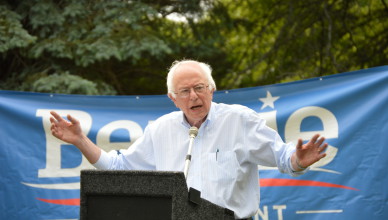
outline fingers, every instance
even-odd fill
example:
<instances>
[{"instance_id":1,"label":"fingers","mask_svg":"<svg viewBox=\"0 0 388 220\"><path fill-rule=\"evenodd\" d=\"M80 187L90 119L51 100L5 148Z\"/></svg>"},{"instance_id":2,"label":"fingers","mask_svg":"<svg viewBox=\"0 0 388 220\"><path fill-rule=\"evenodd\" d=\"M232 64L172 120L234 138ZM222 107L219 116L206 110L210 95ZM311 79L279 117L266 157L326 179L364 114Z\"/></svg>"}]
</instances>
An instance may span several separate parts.
<instances>
[{"instance_id":1,"label":"fingers","mask_svg":"<svg viewBox=\"0 0 388 220\"><path fill-rule=\"evenodd\" d=\"M56 133L57 128L57 125L58 121L52 117L49 118L51 119L49 119L51 123L51 125L50 129L52 133L53 135L55 131ZM54 114L53 116L55 117Z\"/></svg>"},{"instance_id":2,"label":"fingers","mask_svg":"<svg viewBox=\"0 0 388 220\"><path fill-rule=\"evenodd\" d=\"M66 121L66 120L59 115L59 114L54 111L51 111L50 114L55 118L50 117L50 122L53 124L55 124L59 122ZM74 118L70 115L67 115L67 119L73 124L78 124L79 122L78 120Z\"/></svg>"},{"instance_id":3,"label":"fingers","mask_svg":"<svg viewBox=\"0 0 388 220\"><path fill-rule=\"evenodd\" d=\"M323 153L319 154L318 160L322 159L322 158L326 157L327 154L326 153Z\"/></svg>"},{"instance_id":4,"label":"fingers","mask_svg":"<svg viewBox=\"0 0 388 220\"><path fill-rule=\"evenodd\" d=\"M323 144L323 145L318 147L318 152L320 153L325 151L328 146L328 144L327 143Z\"/></svg>"},{"instance_id":5,"label":"fingers","mask_svg":"<svg viewBox=\"0 0 388 220\"><path fill-rule=\"evenodd\" d=\"M53 124L58 122L54 119L55 118L50 117L50 119L49 119L52 125Z\"/></svg>"},{"instance_id":6,"label":"fingers","mask_svg":"<svg viewBox=\"0 0 388 220\"><path fill-rule=\"evenodd\" d=\"M55 121L55 119L51 118L50 118L51 124L50 130L52 135L56 137L57 137L58 132L58 128L56 124L57 123L59 122Z\"/></svg>"},{"instance_id":7,"label":"fingers","mask_svg":"<svg viewBox=\"0 0 388 220\"><path fill-rule=\"evenodd\" d=\"M322 144L325 140L324 136L323 138L322 136L318 141L317 143L316 141L316 143L318 147L322 145Z\"/></svg>"},{"instance_id":8,"label":"fingers","mask_svg":"<svg viewBox=\"0 0 388 220\"><path fill-rule=\"evenodd\" d=\"M74 118L70 115L67 115L68 120L73 124L77 124L80 122L78 120Z\"/></svg>"},{"instance_id":9,"label":"fingers","mask_svg":"<svg viewBox=\"0 0 388 220\"><path fill-rule=\"evenodd\" d=\"M50 111L50 113L59 123L59 121L63 121L64 119L58 114L54 111ZM50 120L51 122L51 117Z\"/></svg>"},{"instance_id":10,"label":"fingers","mask_svg":"<svg viewBox=\"0 0 388 220\"><path fill-rule=\"evenodd\" d=\"M321 152L325 151L328 146L328 144L323 142L325 141L325 138L323 137L319 138L320 136L319 134L315 134L310 140L309 142L304 145L302 145L302 140L300 139L298 140L297 149L301 150L302 149L312 149L318 152L319 153L323 153Z\"/></svg>"},{"instance_id":11,"label":"fingers","mask_svg":"<svg viewBox=\"0 0 388 220\"><path fill-rule=\"evenodd\" d=\"M323 143L325 142L325 138L320 136L319 134L315 134L306 144L301 144L303 143L302 139L298 139L298 142L296 147L297 149L297 154L300 160L303 160L304 165L310 164L310 165L318 161L327 156L327 153L324 152L328 146L328 143ZM308 162L310 161L311 163Z\"/></svg>"},{"instance_id":12,"label":"fingers","mask_svg":"<svg viewBox=\"0 0 388 220\"><path fill-rule=\"evenodd\" d=\"M321 136L318 134L316 134L310 139L309 144L310 144L317 147L317 148L321 146L324 143L325 139L324 137L318 138Z\"/></svg>"},{"instance_id":13,"label":"fingers","mask_svg":"<svg viewBox=\"0 0 388 220\"><path fill-rule=\"evenodd\" d=\"M317 141L320 135L319 134L315 134L310 140L309 142L312 144L315 144Z\"/></svg>"},{"instance_id":14,"label":"fingers","mask_svg":"<svg viewBox=\"0 0 388 220\"><path fill-rule=\"evenodd\" d=\"M298 139L298 144L297 142L296 148L297 150L301 150L303 145L303 140L302 139Z\"/></svg>"}]
</instances>

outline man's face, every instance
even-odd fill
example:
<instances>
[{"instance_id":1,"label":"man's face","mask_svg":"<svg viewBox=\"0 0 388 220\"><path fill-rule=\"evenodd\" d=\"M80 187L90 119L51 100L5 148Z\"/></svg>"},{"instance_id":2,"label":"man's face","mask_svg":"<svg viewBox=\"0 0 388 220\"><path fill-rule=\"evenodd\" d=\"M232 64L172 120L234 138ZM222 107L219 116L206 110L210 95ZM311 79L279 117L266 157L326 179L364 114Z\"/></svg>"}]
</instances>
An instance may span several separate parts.
<instances>
[{"instance_id":1,"label":"man's face","mask_svg":"<svg viewBox=\"0 0 388 220\"><path fill-rule=\"evenodd\" d=\"M186 117L189 123L193 126L200 127L201 123L206 119L206 117L210 110L213 93L214 89L210 90L209 86L208 81L200 66L194 62L192 63L186 63L182 64L175 70L175 74L173 79L174 91L176 93L179 93L185 90L189 92L187 97L183 97L177 94L175 98L169 94L170 98L178 108L182 110ZM202 92L195 92L194 88L200 88L201 86L205 86L204 91Z\"/></svg>"}]
</instances>

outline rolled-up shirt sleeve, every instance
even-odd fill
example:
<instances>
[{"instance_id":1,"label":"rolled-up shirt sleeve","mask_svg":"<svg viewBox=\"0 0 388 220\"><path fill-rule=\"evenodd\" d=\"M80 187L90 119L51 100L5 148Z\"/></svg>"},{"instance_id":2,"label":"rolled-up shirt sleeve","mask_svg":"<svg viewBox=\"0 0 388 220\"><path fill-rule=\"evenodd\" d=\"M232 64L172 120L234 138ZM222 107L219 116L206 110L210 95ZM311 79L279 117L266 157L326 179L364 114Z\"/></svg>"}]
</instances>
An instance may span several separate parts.
<instances>
[{"instance_id":1,"label":"rolled-up shirt sleeve","mask_svg":"<svg viewBox=\"0 0 388 220\"><path fill-rule=\"evenodd\" d=\"M92 164L95 168L100 169L108 169L109 167L110 162L110 158L108 154L108 153L101 149L101 154L97 162L93 164Z\"/></svg>"},{"instance_id":2,"label":"rolled-up shirt sleeve","mask_svg":"<svg viewBox=\"0 0 388 220\"><path fill-rule=\"evenodd\" d=\"M118 150L114 150L107 152L101 149L101 154L98 160L93 166L98 169L121 170L155 170L155 161L154 157L152 139L147 127L143 136L138 139L127 149Z\"/></svg>"}]
</instances>

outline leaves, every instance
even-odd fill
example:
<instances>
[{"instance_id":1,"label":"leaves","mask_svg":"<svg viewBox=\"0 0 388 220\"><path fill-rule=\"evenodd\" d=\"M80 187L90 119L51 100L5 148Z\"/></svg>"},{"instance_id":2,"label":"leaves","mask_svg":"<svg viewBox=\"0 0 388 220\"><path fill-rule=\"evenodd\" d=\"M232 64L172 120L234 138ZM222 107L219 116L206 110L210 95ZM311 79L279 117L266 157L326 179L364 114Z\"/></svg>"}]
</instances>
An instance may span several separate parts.
<instances>
[{"instance_id":1,"label":"leaves","mask_svg":"<svg viewBox=\"0 0 388 220\"><path fill-rule=\"evenodd\" d=\"M386 51L387 45L387 23L382 20L388 16L384 1L362 1L350 0L312 1L285 1L245 1L246 5L242 6L231 0L228 8L232 10L228 14L232 20L238 21L236 31L230 33L230 49L237 55L235 65L232 72L229 72L221 82L222 87L232 88L268 84L319 76L360 69L372 66L386 65L387 55ZM241 38L236 38L238 31ZM241 13L231 13L237 10Z\"/></svg>"},{"instance_id":2,"label":"leaves","mask_svg":"<svg viewBox=\"0 0 388 220\"><path fill-rule=\"evenodd\" d=\"M10 10L5 6L0 5L0 53L4 53L10 50L17 48L21 48L26 47L31 44L35 42L36 37L30 35L22 26L20 22L21 16L14 12Z\"/></svg>"},{"instance_id":3,"label":"leaves","mask_svg":"<svg viewBox=\"0 0 388 220\"><path fill-rule=\"evenodd\" d=\"M296 80L376 66L385 65L388 57L388 36L387 25L388 7L386 1L344 0L319 1L289 0L283 1L273 0L259 1L255 0L237 1L232 0L156 1L94 0L78 1L30 0L28 1L10 1L0 6L0 88L7 89L37 91L46 87L41 82L48 83L51 87L65 85L71 88L72 84L53 84L50 76L57 74L63 78L74 80L75 85L79 80L65 75L78 76L87 81L95 83L105 82L119 94L162 94L166 93L165 80L167 69L175 59L196 59L209 63L213 68L213 74L219 89L228 89L261 85ZM93 84L83 84L93 90ZM39 82L36 87L26 86ZM80 92L70 89L66 92ZM181 19L176 21L172 15Z\"/></svg>"},{"instance_id":4,"label":"leaves","mask_svg":"<svg viewBox=\"0 0 388 220\"><path fill-rule=\"evenodd\" d=\"M98 84L94 82L84 79L79 76L72 75L67 72L59 73L55 73L48 76L42 77L32 83L28 89L28 85L25 85L26 89L38 92L51 93L77 94L94 95L114 95L117 93L110 86L105 83Z\"/></svg>"}]
</instances>

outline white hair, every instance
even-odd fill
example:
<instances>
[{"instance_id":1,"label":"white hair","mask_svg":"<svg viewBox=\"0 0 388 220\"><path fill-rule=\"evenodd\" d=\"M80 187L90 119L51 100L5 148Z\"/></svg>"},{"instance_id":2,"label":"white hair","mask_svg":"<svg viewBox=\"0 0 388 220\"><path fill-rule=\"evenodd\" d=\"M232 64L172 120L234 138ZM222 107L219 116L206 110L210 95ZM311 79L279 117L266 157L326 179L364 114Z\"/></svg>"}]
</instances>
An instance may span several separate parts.
<instances>
[{"instance_id":1,"label":"white hair","mask_svg":"<svg viewBox=\"0 0 388 220\"><path fill-rule=\"evenodd\" d=\"M205 63L196 61L194 60L182 60L180 61L174 61L169 69L169 71L167 77L167 84L168 94L171 94L174 98L176 97L175 90L173 83L173 79L175 72L179 65L187 63L193 62L197 64L201 67L202 71L205 75L208 81L210 91L211 90L213 89L216 90L216 87L215 82L211 74L212 73L212 69L211 66Z\"/></svg>"}]
</instances>

